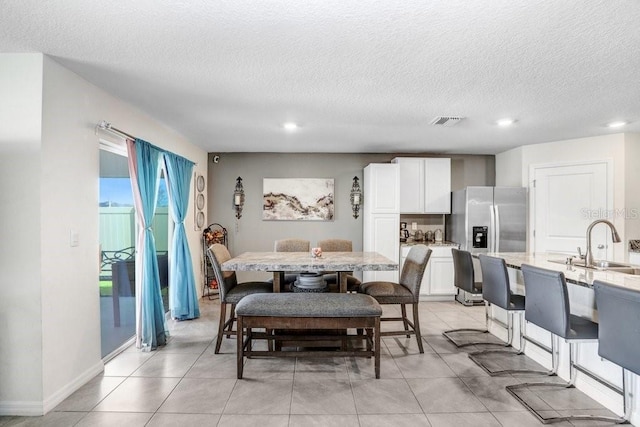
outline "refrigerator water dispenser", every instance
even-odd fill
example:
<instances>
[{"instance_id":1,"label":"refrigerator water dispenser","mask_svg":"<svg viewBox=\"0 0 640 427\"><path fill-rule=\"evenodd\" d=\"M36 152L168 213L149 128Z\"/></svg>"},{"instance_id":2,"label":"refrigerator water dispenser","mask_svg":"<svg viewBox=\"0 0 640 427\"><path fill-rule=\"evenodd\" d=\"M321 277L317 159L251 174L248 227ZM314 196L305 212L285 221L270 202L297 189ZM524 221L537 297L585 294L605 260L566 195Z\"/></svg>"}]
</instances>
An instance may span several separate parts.
<instances>
[{"instance_id":1,"label":"refrigerator water dispenser","mask_svg":"<svg viewBox=\"0 0 640 427\"><path fill-rule=\"evenodd\" d=\"M488 226L472 226L472 248L488 248Z\"/></svg>"}]
</instances>

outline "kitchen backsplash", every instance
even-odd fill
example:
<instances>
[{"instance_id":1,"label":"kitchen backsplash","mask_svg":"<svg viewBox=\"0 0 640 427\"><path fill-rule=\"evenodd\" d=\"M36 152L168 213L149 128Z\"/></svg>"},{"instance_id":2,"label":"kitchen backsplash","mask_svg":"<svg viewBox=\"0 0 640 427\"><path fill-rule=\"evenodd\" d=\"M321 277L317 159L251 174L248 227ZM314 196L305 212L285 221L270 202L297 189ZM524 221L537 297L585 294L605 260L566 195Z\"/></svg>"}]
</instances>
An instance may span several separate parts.
<instances>
[{"instance_id":1,"label":"kitchen backsplash","mask_svg":"<svg viewBox=\"0 0 640 427\"><path fill-rule=\"evenodd\" d=\"M435 232L438 228L442 231L444 236L445 228L445 219L444 215L420 215L400 214L400 222L407 222L407 228L410 234L411 239L414 235L416 230L412 230L412 223L416 223L416 227L424 233L428 231Z\"/></svg>"}]
</instances>

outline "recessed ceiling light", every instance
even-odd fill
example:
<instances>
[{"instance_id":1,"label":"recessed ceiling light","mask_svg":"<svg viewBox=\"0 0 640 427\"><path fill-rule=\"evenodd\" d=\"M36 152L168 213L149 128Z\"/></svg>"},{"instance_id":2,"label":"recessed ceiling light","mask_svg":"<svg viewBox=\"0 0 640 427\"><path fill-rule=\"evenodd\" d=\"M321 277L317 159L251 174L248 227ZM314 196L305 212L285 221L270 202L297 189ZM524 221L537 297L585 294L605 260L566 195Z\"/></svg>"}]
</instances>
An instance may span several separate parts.
<instances>
[{"instance_id":1,"label":"recessed ceiling light","mask_svg":"<svg viewBox=\"0 0 640 427\"><path fill-rule=\"evenodd\" d=\"M607 125L608 127L612 128L616 128L621 127L627 124L625 121L615 121L617 122L612 122Z\"/></svg>"},{"instance_id":2,"label":"recessed ceiling light","mask_svg":"<svg viewBox=\"0 0 640 427\"><path fill-rule=\"evenodd\" d=\"M296 123L292 122L287 122L283 124L283 128L287 131L292 132L298 129L298 125Z\"/></svg>"},{"instance_id":3,"label":"recessed ceiling light","mask_svg":"<svg viewBox=\"0 0 640 427\"><path fill-rule=\"evenodd\" d=\"M505 127L512 125L515 121L514 119L508 118L504 118L496 121L496 123L498 126Z\"/></svg>"}]
</instances>

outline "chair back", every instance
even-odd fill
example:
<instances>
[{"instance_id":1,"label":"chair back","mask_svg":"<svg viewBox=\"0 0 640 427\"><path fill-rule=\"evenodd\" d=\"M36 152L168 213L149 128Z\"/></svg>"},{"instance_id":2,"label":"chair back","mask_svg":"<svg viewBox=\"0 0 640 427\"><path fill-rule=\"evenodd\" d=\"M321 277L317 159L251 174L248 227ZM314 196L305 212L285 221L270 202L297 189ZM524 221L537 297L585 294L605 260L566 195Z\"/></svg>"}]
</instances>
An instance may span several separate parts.
<instances>
[{"instance_id":1,"label":"chair back","mask_svg":"<svg viewBox=\"0 0 640 427\"><path fill-rule=\"evenodd\" d=\"M411 292L416 302L417 302L419 297L421 284L427 264L432 252L426 245L419 244L411 247L403 265L400 278L400 284L408 288Z\"/></svg>"},{"instance_id":2,"label":"chair back","mask_svg":"<svg viewBox=\"0 0 640 427\"><path fill-rule=\"evenodd\" d=\"M281 240L276 240L274 246L274 252L310 252L310 243L308 240L296 239L283 239Z\"/></svg>"},{"instance_id":3,"label":"chair back","mask_svg":"<svg viewBox=\"0 0 640 427\"><path fill-rule=\"evenodd\" d=\"M317 246L321 248L323 252L352 252L352 241L343 239L324 239L326 240L321 240L317 242Z\"/></svg>"},{"instance_id":4,"label":"chair back","mask_svg":"<svg viewBox=\"0 0 640 427\"><path fill-rule=\"evenodd\" d=\"M640 292L614 286L602 281L594 281L595 300L598 314L599 331L598 336L598 355L640 376Z\"/></svg>"},{"instance_id":5,"label":"chair back","mask_svg":"<svg viewBox=\"0 0 640 427\"><path fill-rule=\"evenodd\" d=\"M472 256L470 252L452 248L452 253L454 269L454 285L458 288L467 292L475 294L480 291L474 280L474 269Z\"/></svg>"},{"instance_id":6,"label":"chair back","mask_svg":"<svg viewBox=\"0 0 640 427\"><path fill-rule=\"evenodd\" d=\"M483 299L496 306L508 310L511 298L511 293L507 267L504 259L480 254L479 259L481 267L483 281L482 284L482 291Z\"/></svg>"},{"instance_id":7,"label":"chair back","mask_svg":"<svg viewBox=\"0 0 640 427\"><path fill-rule=\"evenodd\" d=\"M226 294L237 285L237 278L234 271L224 271L221 269L221 265L228 260L232 258L228 250L224 245L216 243L210 246L206 251L213 269L218 286L220 297L220 301L225 304L226 300Z\"/></svg>"},{"instance_id":8,"label":"chair back","mask_svg":"<svg viewBox=\"0 0 640 427\"><path fill-rule=\"evenodd\" d=\"M523 264L521 268L524 277L525 295L525 319L530 322L560 337L565 338L569 337L570 321L570 309L568 293L564 273Z\"/></svg>"}]
</instances>

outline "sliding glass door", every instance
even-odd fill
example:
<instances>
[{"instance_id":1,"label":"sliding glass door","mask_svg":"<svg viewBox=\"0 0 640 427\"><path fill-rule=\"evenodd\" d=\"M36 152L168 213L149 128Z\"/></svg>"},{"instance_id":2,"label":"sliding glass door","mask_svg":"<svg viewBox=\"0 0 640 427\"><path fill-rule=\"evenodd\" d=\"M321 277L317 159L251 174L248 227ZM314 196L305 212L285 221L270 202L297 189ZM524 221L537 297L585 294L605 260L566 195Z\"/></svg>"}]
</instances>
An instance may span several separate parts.
<instances>
[{"instance_id":1,"label":"sliding glass door","mask_svg":"<svg viewBox=\"0 0 640 427\"><path fill-rule=\"evenodd\" d=\"M101 262L100 281L101 337L102 358L106 357L118 349L135 335L135 219L132 194L128 168L127 157L100 149L100 197L99 211Z\"/></svg>"}]
</instances>

